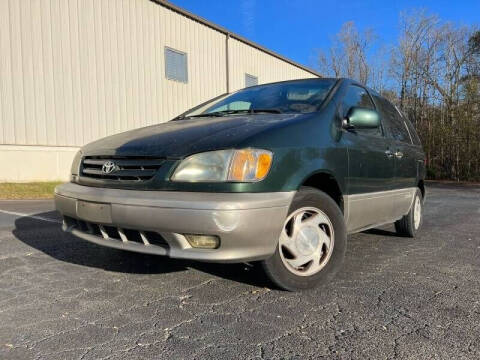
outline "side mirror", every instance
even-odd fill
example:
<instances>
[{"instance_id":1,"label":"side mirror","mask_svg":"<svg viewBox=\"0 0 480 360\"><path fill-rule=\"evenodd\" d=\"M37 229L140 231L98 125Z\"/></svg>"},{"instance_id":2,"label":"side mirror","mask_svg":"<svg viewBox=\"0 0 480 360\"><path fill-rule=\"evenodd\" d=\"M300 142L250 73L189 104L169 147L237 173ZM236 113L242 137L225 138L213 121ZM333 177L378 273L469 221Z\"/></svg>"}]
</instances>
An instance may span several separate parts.
<instances>
[{"instance_id":1,"label":"side mirror","mask_svg":"<svg viewBox=\"0 0 480 360\"><path fill-rule=\"evenodd\" d=\"M374 129L380 127L380 118L378 112L374 110L358 107L352 107L348 112L346 118L343 120L342 127L348 130L357 129Z\"/></svg>"}]
</instances>

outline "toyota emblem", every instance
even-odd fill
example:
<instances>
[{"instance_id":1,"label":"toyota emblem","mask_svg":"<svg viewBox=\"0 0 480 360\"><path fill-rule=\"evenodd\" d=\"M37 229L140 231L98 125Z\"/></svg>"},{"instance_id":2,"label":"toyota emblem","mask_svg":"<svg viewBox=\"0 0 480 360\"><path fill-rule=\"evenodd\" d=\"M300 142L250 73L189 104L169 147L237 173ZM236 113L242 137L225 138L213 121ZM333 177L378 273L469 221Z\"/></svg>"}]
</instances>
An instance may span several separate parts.
<instances>
[{"instance_id":1,"label":"toyota emblem","mask_svg":"<svg viewBox=\"0 0 480 360\"><path fill-rule=\"evenodd\" d=\"M103 164L102 168L102 172L106 174L109 174L117 170L117 166L114 162L110 161L107 161Z\"/></svg>"}]
</instances>

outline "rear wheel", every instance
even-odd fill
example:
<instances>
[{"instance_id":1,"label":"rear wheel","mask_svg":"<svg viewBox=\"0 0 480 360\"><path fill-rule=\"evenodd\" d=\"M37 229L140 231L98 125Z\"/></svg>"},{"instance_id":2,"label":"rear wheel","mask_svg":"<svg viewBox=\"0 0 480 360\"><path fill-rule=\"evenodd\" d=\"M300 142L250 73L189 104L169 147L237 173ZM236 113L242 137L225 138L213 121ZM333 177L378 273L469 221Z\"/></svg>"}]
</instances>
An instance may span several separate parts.
<instances>
[{"instance_id":1,"label":"rear wheel","mask_svg":"<svg viewBox=\"0 0 480 360\"><path fill-rule=\"evenodd\" d=\"M419 189L417 189L412 206L408 214L404 216L399 220L395 222L395 228L398 235L409 237L415 237L416 233L420 228L422 224L423 218L423 200L421 192Z\"/></svg>"},{"instance_id":2,"label":"rear wheel","mask_svg":"<svg viewBox=\"0 0 480 360\"><path fill-rule=\"evenodd\" d=\"M346 228L342 212L333 199L325 193L309 187L302 187L295 196L292 202L279 239L276 251L273 256L263 262L263 267L271 280L281 288L292 291L311 288L328 281L336 273L343 263L346 247Z\"/></svg>"}]
</instances>

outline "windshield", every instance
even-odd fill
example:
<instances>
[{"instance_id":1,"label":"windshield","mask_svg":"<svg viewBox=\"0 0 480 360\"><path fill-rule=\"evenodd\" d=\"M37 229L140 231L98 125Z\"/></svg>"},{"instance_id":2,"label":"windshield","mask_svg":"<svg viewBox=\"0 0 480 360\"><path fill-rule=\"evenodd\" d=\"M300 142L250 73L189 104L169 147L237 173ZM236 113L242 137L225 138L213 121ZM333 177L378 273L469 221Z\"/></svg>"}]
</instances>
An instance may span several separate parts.
<instances>
[{"instance_id":1,"label":"windshield","mask_svg":"<svg viewBox=\"0 0 480 360\"><path fill-rule=\"evenodd\" d=\"M203 104L184 114L181 118L211 116L221 116L235 114L250 113L254 114L261 113L309 113L318 111L323 101L334 84L336 79L311 79L309 80L297 81L277 83L255 86L243 89L237 92L220 97Z\"/></svg>"}]
</instances>

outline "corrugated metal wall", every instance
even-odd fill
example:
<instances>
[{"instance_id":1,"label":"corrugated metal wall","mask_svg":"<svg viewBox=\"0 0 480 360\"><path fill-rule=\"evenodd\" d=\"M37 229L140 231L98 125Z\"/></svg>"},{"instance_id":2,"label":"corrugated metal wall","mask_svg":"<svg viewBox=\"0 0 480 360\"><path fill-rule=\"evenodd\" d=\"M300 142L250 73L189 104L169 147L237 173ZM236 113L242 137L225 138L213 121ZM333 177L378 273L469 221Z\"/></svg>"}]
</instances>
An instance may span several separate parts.
<instances>
[{"instance_id":1,"label":"corrugated metal wall","mask_svg":"<svg viewBox=\"0 0 480 360\"><path fill-rule=\"evenodd\" d=\"M229 64L230 84L231 90L237 90L245 87L245 73L256 76L259 84L273 82L275 81L314 77L314 75L266 53L250 46L232 37L229 41Z\"/></svg>"},{"instance_id":2,"label":"corrugated metal wall","mask_svg":"<svg viewBox=\"0 0 480 360\"><path fill-rule=\"evenodd\" d=\"M64 146L80 146L100 137L138 127L165 121L193 106L226 91L226 35L167 8L146 0L0 0L0 144ZM244 88L245 72L258 77L260 83L295 78L313 77L310 73L230 37L229 42L230 90ZM165 79L164 54L165 45L188 54L188 84Z\"/></svg>"}]
</instances>

